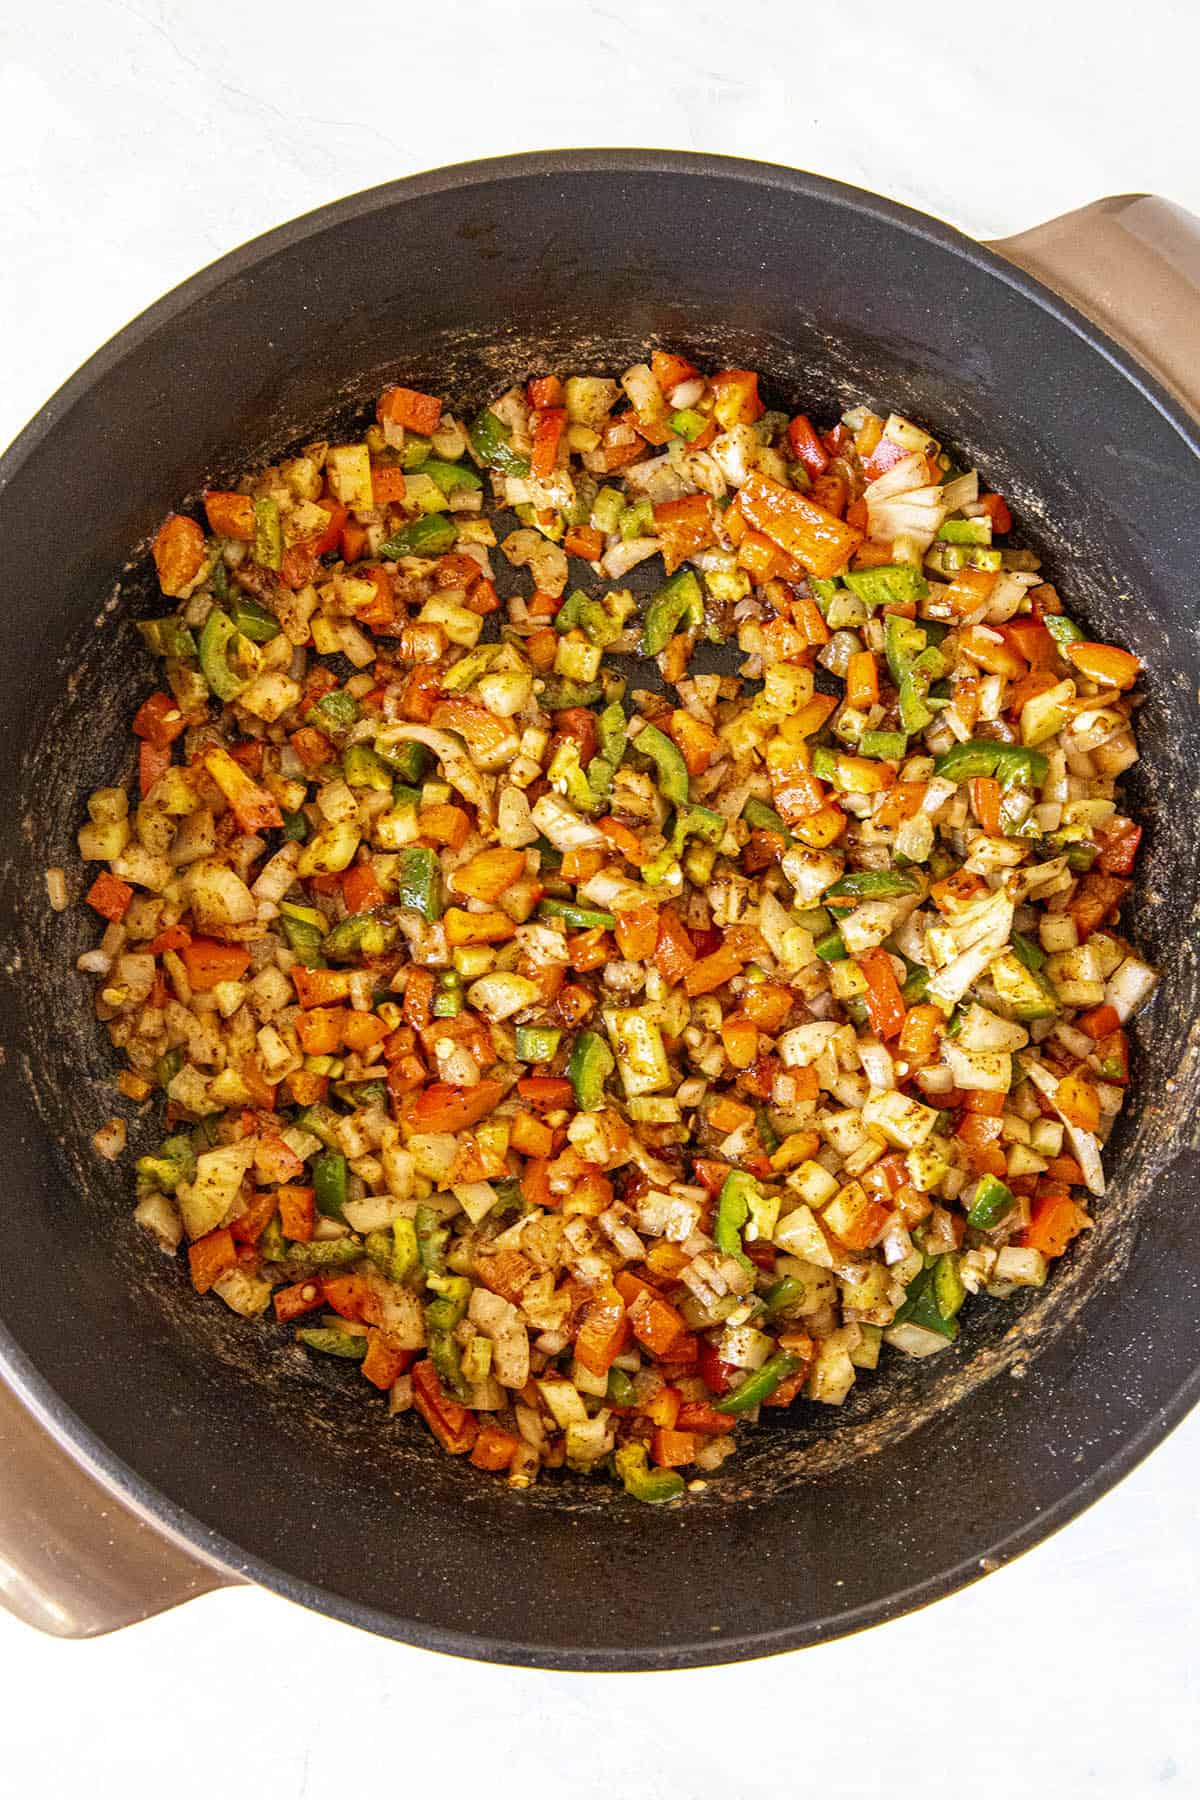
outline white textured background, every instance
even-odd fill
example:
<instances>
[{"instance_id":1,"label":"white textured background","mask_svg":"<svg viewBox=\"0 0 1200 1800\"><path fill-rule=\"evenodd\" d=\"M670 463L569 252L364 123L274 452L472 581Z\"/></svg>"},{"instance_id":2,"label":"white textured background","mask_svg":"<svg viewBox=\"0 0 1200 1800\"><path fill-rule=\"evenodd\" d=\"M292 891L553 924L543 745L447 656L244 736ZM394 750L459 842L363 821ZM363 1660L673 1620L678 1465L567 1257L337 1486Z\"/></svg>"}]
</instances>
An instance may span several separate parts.
<instances>
[{"instance_id":1,"label":"white textured background","mask_svg":"<svg viewBox=\"0 0 1200 1800\"><path fill-rule=\"evenodd\" d=\"M702 0L532 0L404 5L262 0L46 0L0 10L0 316L7 353L0 388L0 440L7 440L90 351L178 280L255 233L344 193L436 164L522 149L602 143L692 148L790 162L869 187L992 237L1109 193L1150 188L1200 212L1195 120L1200 17L1194 4L1029 1L971 7ZM1103 1797L1200 1794L1196 1628L1200 1419L1193 1419L1097 1509L1015 1565L931 1610L849 1641L765 1663L679 1675L572 1678L466 1665L374 1641L254 1591L224 1592L107 1640L75 1646L40 1638L0 1614L0 1793L144 1799L410 1791L680 1800L756 1794L871 1796L898 1793Z\"/></svg>"}]
</instances>

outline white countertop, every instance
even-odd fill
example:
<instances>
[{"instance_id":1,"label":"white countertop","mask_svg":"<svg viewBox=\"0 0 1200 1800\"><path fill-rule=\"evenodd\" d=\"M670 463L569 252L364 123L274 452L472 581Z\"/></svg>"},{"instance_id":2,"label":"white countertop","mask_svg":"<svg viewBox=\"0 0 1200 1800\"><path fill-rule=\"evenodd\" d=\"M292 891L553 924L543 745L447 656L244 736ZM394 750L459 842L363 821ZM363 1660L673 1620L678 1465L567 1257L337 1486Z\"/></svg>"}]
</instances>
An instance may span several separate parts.
<instances>
[{"instance_id":1,"label":"white countertop","mask_svg":"<svg viewBox=\"0 0 1200 1800\"><path fill-rule=\"evenodd\" d=\"M1150 188L1200 212L1194 97L1200 22L1194 6L1149 0L1135 10L1019 1L985 10L858 4L810 9L771 0L556 4L554 0L424 7L231 4L226 0L44 0L6 29L0 80L0 312L9 349L0 396L0 441L6 441L95 346L180 279L255 233L338 196L427 166L521 149L588 144L658 144L789 162L875 189L986 236L1001 235L1108 193ZM847 1796L971 1789L983 1800L1011 1792L1114 1800L1200 1792L1196 1626L1200 1417L1191 1418L1149 1461L1081 1520L1009 1568L925 1612L838 1644L757 1664L678 1675L570 1677L466 1665L370 1639L257 1591L226 1591L106 1640L74 1645L40 1637L0 1613L4 1792L50 1796L85 1787L97 1800L348 1793L387 1786L513 1797L559 1789L582 1800L636 1792L646 1800L768 1793Z\"/></svg>"}]
</instances>

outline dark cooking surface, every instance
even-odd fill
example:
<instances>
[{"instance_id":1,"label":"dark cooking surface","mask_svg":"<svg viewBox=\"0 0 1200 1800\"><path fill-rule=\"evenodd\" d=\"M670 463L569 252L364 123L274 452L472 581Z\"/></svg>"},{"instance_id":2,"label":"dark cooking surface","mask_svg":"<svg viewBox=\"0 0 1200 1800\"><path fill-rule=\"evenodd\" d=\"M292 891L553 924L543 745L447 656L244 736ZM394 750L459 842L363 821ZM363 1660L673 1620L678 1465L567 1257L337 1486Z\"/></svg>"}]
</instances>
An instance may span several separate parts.
<instances>
[{"instance_id":1,"label":"dark cooking surface","mask_svg":"<svg viewBox=\"0 0 1200 1800\"><path fill-rule=\"evenodd\" d=\"M0 1219L0 1319L64 1402L160 1500L246 1552L253 1576L364 1624L437 1647L581 1667L710 1661L808 1641L915 1605L1041 1535L1152 1443L1195 1391L1200 1341L1194 1154L1184 1149L1197 1093L1194 803L1200 760L1195 718L1200 669L1192 586L1200 559L1199 466L1180 426L1112 360L991 258L948 231L808 176L696 159L600 153L451 170L350 202L285 230L169 299L50 405L50 422L8 458L0 503L3 786L14 847L3 877L11 960L0 1004L5 1057L0 1076L11 1175ZM476 400L536 369L623 367L648 338L709 361L763 369L768 400L817 407L828 394L892 404L923 420L1004 494L1075 615L1143 657L1149 700L1138 721L1144 763L1127 788L1150 832L1134 935L1166 979L1137 1036L1138 1090L1106 1160L1115 1177L1095 1230L1025 1307L977 1304L956 1352L861 1379L840 1415L804 1406L755 1434L703 1495L663 1514L638 1507L605 1485L567 1478L516 1494L443 1457L412 1420L387 1423L349 1384L270 1332L201 1301L132 1224L125 1171L98 1162L87 1139L113 1106L108 1048L83 1009L90 983L71 967L91 934L86 918L48 912L41 871L72 859L83 794L119 773L126 719L150 678L130 617L148 614L154 589L139 564L124 585L121 606L93 631L125 557L181 498L319 430L335 393L349 412L391 378Z\"/></svg>"}]
</instances>

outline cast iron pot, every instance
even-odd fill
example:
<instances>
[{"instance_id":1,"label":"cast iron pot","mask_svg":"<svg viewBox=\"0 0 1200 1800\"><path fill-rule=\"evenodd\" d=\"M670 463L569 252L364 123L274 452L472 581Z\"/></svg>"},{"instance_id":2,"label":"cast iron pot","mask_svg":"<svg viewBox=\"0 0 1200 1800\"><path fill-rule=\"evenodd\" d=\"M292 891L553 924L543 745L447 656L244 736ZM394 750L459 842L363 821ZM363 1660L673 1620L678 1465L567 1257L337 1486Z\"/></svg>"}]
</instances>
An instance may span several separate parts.
<instances>
[{"instance_id":1,"label":"cast iron pot","mask_svg":"<svg viewBox=\"0 0 1200 1800\"><path fill-rule=\"evenodd\" d=\"M248 1580L373 1631L458 1654L574 1670L717 1663L808 1644L890 1617L951 1591L1041 1539L1112 1485L1182 1417L1200 1380L1200 1262L1192 1120L1197 1091L1195 910L1200 664L1194 595L1200 540L1195 291L1200 235L1186 217L1147 197L1105 202L993 251L881 199L777 167L661 153L590 152L519 157L424 175L348 199L270 234L200 274L128 327L49 402L0 467L0 788L10 847L1 896L10 937L0 997L0 1103L8 1174L0 1224L0 1556L7 1604L44 1629L86 1636L222 1584ZM198 1299L131 1221L129 1169L100 1163L89 1135L114 1110L113 1063L73 961L95 935L85 911L49 912L42 871L63 863L80 886L73 841L86 792L125 773L128 718L150 679L131 620L158 607L143 548L160 519L183 499L352 414L392 378L475 402L538 369L620 369L650 341L764 373L771 401L827 417L853 398L918 417L1011 499L1025 535L1096 636L1132 645L1147 666L1133 804L1150 829L1134 933L1165 972L1164 988L1136 1032L1137 1085L1107 1161L1116 1173L1094 1230L1023 1306L977 1302L957 1348L925 1364L894 1357L837 1411L801 1405L761 1428L705 1491L664 1512L640 1507L604 1484L555 1477L522 1494L443 1456L414 1419L387 1422L356 1380L304 1356L283 1333ZM1013 264L1023 261L1106 322L1111 336Z\"/></svg>"}]
</instances>

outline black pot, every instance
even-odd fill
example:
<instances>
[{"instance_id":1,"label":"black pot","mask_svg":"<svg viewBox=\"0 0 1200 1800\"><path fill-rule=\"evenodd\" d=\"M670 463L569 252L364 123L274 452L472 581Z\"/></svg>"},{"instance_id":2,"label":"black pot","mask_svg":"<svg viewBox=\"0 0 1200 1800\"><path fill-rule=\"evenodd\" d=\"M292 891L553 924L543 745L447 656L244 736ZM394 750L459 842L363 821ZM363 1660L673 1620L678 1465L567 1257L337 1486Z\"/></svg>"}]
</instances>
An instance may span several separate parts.
<instances>
[{"instance_id":1,"label":"black pot","mask_svg":"<svg viewBox=\"0 0 1200 1800\"><path fill-rule=\"evenodd\" d=\"M748 163L654 153L594 152L514 158L425 175L346 200L262 238L196 277L126 329L47 405L0 467L0 782L12 839L2 890L10 943L0 993L0 1094L9 1172L0 1223L0 1365L49 1438L13 1403L1 1411L0 1552L13 1570L10 1603L47 1628L82 1634L141 1616L202 1587L245 1578L374 1631L459 1654L578 1670L665 1667L738 1659L811 1643L895 1615L954 1589L1037 1541L1111 1486L1193 1403L1200 1369L1200 1283L1192 1122L1197 1091L1195 913L1200 664L1193 590L1200 559L1200 439L1186 410L1145 372L1152 365L1195 403L1195 299L1184 266L1200 239L1160 202L1108 202L1011 246L1137 338L1141 363L1010 262L926 218L814 177ZM42 872L73 859L84 794L125 770L126 722L148 679L131 620L154 605L144 554L126 562L172 507L359 407L390 378L473 401L534 370L624 367L652 340L712 362L763 370L770 399L826 417L854 397L920 418L1013 502L1023 534L1096 636L1131 645L1147 665L1141 764L1128 785L1149 842L1133 933L1166 974L1162 991L1136 1031L1137 1086L1109 1158L1115 1176L1094 1230L1023 1305L977 1302L954 1351L862 1378L841 1412L801 1406L760 1428L704 1492L667 1511L642 1508L602 1483L556 1478L520 1494L443 1456L414 1419L387 1422L356 1384L304 1360L284 1334L199 1300L132 1222L128 1172L97 1160L89 1136L115 1108L111 1059L73 964L94 933L82 911L49 912Z\"/></svg>"}]
</instances>

